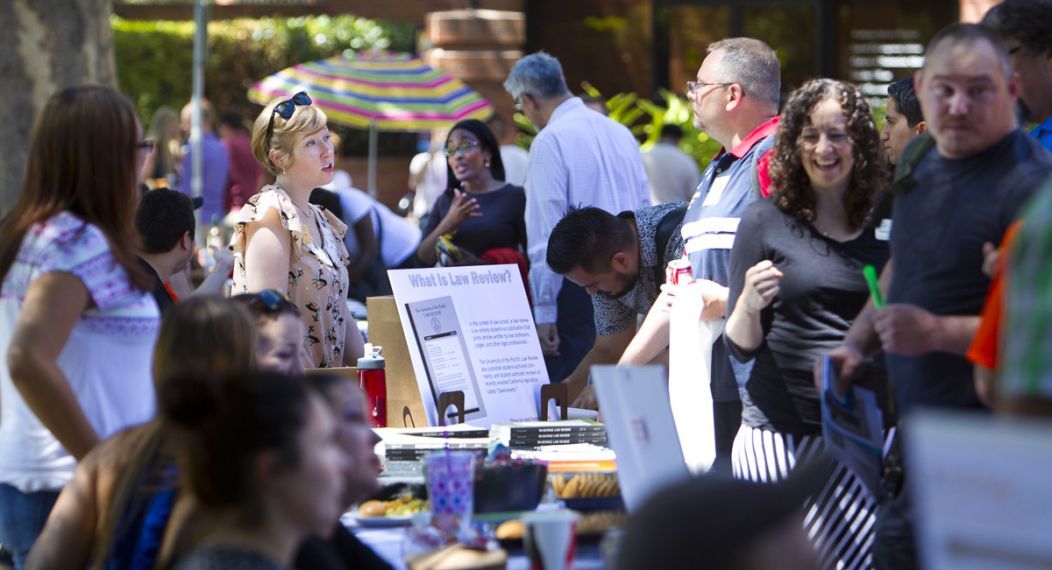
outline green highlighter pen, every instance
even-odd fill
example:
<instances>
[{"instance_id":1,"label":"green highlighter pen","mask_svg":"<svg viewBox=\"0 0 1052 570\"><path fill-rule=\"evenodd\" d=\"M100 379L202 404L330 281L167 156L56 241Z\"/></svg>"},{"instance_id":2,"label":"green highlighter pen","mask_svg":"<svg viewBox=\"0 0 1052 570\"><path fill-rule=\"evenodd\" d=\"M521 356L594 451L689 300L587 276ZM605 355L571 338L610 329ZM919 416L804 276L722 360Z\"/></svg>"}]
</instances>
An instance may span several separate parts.
<instances>
[{"instance_id":1,"label":"green highlighter pen","mask_svg":"<svg viewBox=\"0 0 1052 570\"><path fill-rule=\"evenodd\" d=\"M868 264L864 266L863 273L869 289L874 307L878 309L883 308L885 304L883 297L879 288L878 277L874 266Z\"/></svg>"}]
</instances>

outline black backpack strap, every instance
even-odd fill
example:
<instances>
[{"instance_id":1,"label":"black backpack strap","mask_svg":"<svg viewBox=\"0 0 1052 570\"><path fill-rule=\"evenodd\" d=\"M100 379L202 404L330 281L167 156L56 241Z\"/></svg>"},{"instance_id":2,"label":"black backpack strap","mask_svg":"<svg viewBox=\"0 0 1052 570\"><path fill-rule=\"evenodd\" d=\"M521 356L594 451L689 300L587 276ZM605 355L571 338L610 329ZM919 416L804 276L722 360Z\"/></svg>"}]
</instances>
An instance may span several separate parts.
<instances>
[{"instance_id":1,"label":"black backpack strap","mask_svg":"<svg viewBox=\"0 0 1052 570\"><path fill-rule=\"evenodd\" d=\"M914 169L935 146L935 140L929 132L923 132L907 145L899 162L896 167L889 192L896 195L908 192L916 186L916 182L913 177Z\"/></svg>"},{"instance_id":2,"label":"black backpack strap","mask_svg":"<svg viewBox=\"0 0 1052 570\"><path fill-rule=\"evenodd\" d=\"M655 237L656 256L659 261L665 261L665 263L658 263L654 268L654 274L655 282L659 285L665 282L665 267L669 260L664 260L664 256L673 234L681 225L687 210L687 202L669 211L662 217L657 226Z\"/></svg>"}]
</instances>

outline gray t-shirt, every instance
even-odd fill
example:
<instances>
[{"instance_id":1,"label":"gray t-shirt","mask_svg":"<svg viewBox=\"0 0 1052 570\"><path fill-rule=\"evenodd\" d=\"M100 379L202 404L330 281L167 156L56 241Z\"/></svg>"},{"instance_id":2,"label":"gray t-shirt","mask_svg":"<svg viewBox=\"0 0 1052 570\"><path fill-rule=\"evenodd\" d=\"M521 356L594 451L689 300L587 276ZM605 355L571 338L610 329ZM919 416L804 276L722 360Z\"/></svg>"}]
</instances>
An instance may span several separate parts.
<instances>
[{"instance_id":1,"label":"gray t-shirt","mask_svg":"<svg viewBox=\"0 0 1052 570\"><path fill-rule=\"evenodd\" d=\"M984 242L999 243L1007 228L1020 214L1022 206L1052 172L1052 155L1021 130L1017 129L995 145L969 158L957 160L944 159L933 148L914 169L915 188L895 198L891 232L891 259L893 276L886 302L916 305L936 315L979 315L990 281L982 271ZM886 353L887 366L901 414L921 406L976 408L981 407L974 388L972 365L962 356L944 352L932 352L916 356Z\"/></svg>"},{"instance_id":2,"label":"gray t-shirt","mask_svg":"<svg viewBox=\"0 0 1052 570\"><path fill-rule=\"evenodd\" d=\"M592 296L596 332L598 336L611 336L635 324L637 316L647 313L660 292L660 286L664 281L664 268L670 260L682 258L683 250L683 242L680 222L672 232L664 251L657 252L656 235L658 226L663 218L673 210L684 207L686 202L672 202L670 203L619 213L618 217L635 219L640 247L640 264L638 277L633 287L616 298L601 292ZM655 281L655 268L660 268L661 282Z\"/></svg>"}]
</instances>

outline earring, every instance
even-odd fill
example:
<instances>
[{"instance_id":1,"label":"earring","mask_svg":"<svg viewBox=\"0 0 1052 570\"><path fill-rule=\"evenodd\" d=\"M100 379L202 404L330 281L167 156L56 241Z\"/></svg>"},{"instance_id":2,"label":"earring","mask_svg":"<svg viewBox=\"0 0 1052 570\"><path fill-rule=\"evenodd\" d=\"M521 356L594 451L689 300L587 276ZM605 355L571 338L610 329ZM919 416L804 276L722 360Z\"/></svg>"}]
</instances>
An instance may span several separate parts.
<instances>
[{"instance_id":1,"label":"earring","mask_svg":"<svg viewBox=\"0 0 1052 570\"><path fill-rule=\"evenodd\" d=\"M281 171L281 175L284 176L286 175L286 170L283 168Z\"/></svg>"},{"instance_id":2,"label":"earring","mask_svg":"<svg viewBox=\"0 0 1052 570\"><path fill-rule=\"evenodd\" d=\"M490 160L488 159L487 159L484 164L486 168L489 168L491 164Z\"/></svg>"}]
</instances>

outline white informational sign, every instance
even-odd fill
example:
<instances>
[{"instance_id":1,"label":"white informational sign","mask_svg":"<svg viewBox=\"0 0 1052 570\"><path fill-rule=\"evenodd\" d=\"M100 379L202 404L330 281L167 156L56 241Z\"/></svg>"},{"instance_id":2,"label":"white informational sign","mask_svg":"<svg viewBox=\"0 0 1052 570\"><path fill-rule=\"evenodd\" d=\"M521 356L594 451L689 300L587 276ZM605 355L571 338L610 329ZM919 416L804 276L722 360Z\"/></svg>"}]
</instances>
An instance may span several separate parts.
<instances>
[{"instance_id":1,"label":"white informational sign","mask_svg":"<svg viewBox=\"0 0 1052 570\"><path fill-rule=\"evenodd\" d=\"M934 570L1026 570L1052 567L1052 421L1025 421L974 415L928 412L910 417L904 425L907 477L914 505L919 552L923 568Z\"/></svg>"},{"instance_id":2,"label":"white informational sign","mask_svg":"<svg viewBox=\"0 0 1052 570\"><path fill-rule=\"evenodd\" d=\"M663 367L654 365L642 366L626 366L598 365L591 368L591 374L609 438L608 444L616 454L619 484L626 507L630 512L636 510L655 492L690 475L683 456L672 415Z\"/></svg>"},{"instance_id":3,"label":"white informational sign","mask_svg":"<svg viewBox=\"0 0 1052 570\"><path fill-rule=\"evenodd\" d=\"M670 314L669 389L673 415L681 444L683 455L692 472L699 473L709 471L716 457L711 377L712 345L722 332L725 320L701 321L697 318L703 307L702 295L678 295Z\"/></svg>"},{"instance_id":4,"label":"white informational sign","mask_svg":"<svg viewBox=\"0 0 1052 570\"><path fill-rule=\"evenodd\" d=\"M430 426L438 425L437 401L440 393L460 390L465 393L466 423L486 428L493 423L537 420L541 386L548 383L547 373L519 269L514 265L487 265L466 267L393 270L388 273L420 392Z\"/></svg>"}]
</instances>

